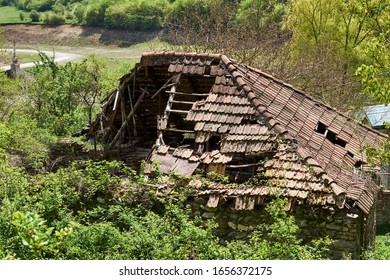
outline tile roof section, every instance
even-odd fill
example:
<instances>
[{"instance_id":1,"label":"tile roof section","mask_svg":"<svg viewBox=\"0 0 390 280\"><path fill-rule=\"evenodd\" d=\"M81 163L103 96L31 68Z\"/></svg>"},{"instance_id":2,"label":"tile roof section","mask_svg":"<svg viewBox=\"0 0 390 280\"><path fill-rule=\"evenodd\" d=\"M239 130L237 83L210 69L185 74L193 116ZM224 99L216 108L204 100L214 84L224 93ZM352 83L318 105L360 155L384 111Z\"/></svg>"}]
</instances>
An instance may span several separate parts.
<instances>
[{"instance_id":1,"label":"tile roof section","mask_svg":"<svg viewBox=\"0 0 390 280\"><path fill-rule=\"evenodd\" d=\"M361 148L366 145L375 146L386 139L386 135L373 130L340 113L288 84L252 67L242 65L224 55L166 52L162 53L143 53L140 64L147 72L148 67L157 67L171 74L183 74L202 77L214 77L215 81L210 92L205 98L194 103L186 116L187 121L194 122L195 143L204 143L213 135L221 135L219 151L197 155L186 149L176 150L171 154L174 158L190 162L217 163L229 163L232 153L258 153L278 149L278 145L295 141L297 146L295 150L290 152L290 156L294 155L299 158L292 160L284 160L279 151L278 156L270 161L266 175L273 180L283 176L287 181L286 190L290 197L297 197L322 203L330 203L330 192L338 198L347 197L360 200L360 207L366 212L371 201L372 192L361 191L358 197L355 188L364 189L363 185L352 186L355 163L367 160ZM310 168L309 174L296 170L285 172L272 168L281 162L292 164L292 169L301 163L301 167ZM247 190L220 190L225 193L252 193ZM156 155L169 153L165 146L159 146ZM255 192L261 195L268 191L262 187ZM324 193L323 201L316 196L320 192ZM322 181L322 186L318 185L318 180Z\"/></svg>"}]
</instances>

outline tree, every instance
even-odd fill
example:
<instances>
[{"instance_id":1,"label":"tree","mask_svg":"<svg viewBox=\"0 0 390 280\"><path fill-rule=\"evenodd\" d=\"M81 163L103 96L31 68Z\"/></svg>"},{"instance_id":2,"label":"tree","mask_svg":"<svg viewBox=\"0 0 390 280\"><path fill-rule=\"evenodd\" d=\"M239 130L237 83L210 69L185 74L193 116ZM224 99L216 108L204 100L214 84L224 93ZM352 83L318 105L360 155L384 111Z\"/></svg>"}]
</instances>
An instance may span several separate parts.
<instances>
[{"instance_id":1,"label":"tree","mask_svg":"<svg viewBox=\"0 0 390 280\"><path fill-rule=\"evenodd\" d=\"M390 1L386 0L381 2L376 11L377 17L373 24L374 36L370 38L365 50L370 59L365 63L364 63L357 69L356 74L360 77L364 90L365 96L368 98L373 98L374 102L378 104L390 104ZM388 148L390 145L390 138L386 142L382 143L380 148L376 149L372 147L365 147L369 161L376 163L380 162L386 165L388 165L390 161L390 152Z\"/></svg>"},{"instance_id":2,"label":"tree","mask_svg":"<svg viewBox=\"0 0 390 280\"><path fill-rule=\"evenodd\" d=\"M292 35L290 47L292 60L297 64L293 83L306 90L313 93L327 103L345 112L353 113L367 102L367 98L361 93L361 87L354 75L356 68L365 61L369 59L364 52L365 47L375 35L373 24L382 16L378 11L384 0L353 0L343 1L333 0L329 1L319 0L301 0L292 2L291 8L285 27L290 30Z\"/></svg>"},{"instance_id":3,"label":"tree","mask_svg":"<svg viewBox=\"0 0 390 280\"><path fill-rule=\"evenodd\" d=\"M381 1L381 5L378 5L376 12L377 16L373 24L374 36L370 38L370 40L365 50L369 58L368 62L361 65L358 69L356 73L361 79L365 92L368 96L373 97L379 103L390 104L390 0Z\"/></svg>"},{"instance_id":4,"label":"tree","mask_svg":"<svg viewBox=\"0 0 390 280\"><path fill-rule=\"evenodd\" d=\"M29 94L31 104L26 108L28 112L33 118L37 120L38 127L49 129L54 134L58 136L68 135L77 132L84 126L91 121L94 107L101 94L107 90L107 86L103 81L105 77L103 64L92 55L79 64L75 63L69 62L64 65L60 65L54 62L54 58L49 57L43 53L40 53L41 61L31 70Z\"/></svg>"}]
</instances>

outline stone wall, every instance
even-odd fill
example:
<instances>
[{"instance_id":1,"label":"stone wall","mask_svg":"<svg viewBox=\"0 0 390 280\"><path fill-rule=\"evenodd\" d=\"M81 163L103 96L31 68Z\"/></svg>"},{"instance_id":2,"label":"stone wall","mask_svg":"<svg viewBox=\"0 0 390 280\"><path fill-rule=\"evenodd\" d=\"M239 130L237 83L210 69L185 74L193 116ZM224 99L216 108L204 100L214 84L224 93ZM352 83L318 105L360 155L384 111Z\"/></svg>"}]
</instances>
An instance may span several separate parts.
<instances>
[{"instance_id":1,"label":"stone wall","mask_svg":"<svg viewBox=\"0 0 390 280\"><path fill-rule=\"evenodd\" d=\"M377 226L386 226L390 227L390 190L383 190L379 193L376 208L377 222Z\"/></svg>"},{"instance_id":2,"label":"stone wall","mask_svg":"<svg viewBox=\"0 0 390 280\"><path fill-rule=\"evenodd\" d=\"M336 209L325 209L318 207L303 205L294 205L291 209L290 213L295 216L296 222L300 229L300 236L305 242L309 242L310 240L327 236L334 241L329 256L332 259L354 259L359 258L360 253L361 227L362 217L354 218L348 217L344 210ZM205 220L213 218L218 222L219 227L216 233L222 240L245 239L256 226L262 223L267 223L269 218L265 210L265 205L256 205L253 210L236 210L234 206L234 199L229 199L221 203L215 208L210 208L206 206L209 197L193 198L189 203L193 211L194 215L200 216Z\"/></svg>"}]
</instances>

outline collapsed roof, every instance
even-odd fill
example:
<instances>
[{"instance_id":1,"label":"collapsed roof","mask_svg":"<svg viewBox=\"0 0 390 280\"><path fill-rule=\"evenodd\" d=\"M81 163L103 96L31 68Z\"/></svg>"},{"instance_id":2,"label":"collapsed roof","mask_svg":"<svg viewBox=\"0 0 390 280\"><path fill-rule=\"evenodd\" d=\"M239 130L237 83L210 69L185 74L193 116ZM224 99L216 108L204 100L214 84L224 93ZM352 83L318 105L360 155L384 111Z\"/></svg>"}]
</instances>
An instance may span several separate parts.
<instances>
[{"instance_id":1,"label":"collapsed roof","mask_svg":"<svg viewBox=\"0 0 390 280\"><path fill-rule=\"evenodd\" d=\"M237 196L237 203L247 209L251 209L258 199L271 194L285 196L298 202L325 206L352 207L357 206L367 214L373 204L379 186L368 180L362 179L356 174L359 167L367 161L366 155L361 150L366 146L374 147L385 140L386 136L361 124L289 85L255 68L240 64L224 55L165 52L163 53L144 53L141 60L130 73L121 78L119 87L106 98L101 113L92 125L89 134L107 145L107 149L127 148L131 160L138 162L143 158L158 162L162 171L168 173L173 171L181 175L191 175L198 170L226 175L233 184L212 184L199 192L213 197L211 204L218 203L218 196ZM244 205L242 197L251 198Z\"/></svg>"}]
</instances>

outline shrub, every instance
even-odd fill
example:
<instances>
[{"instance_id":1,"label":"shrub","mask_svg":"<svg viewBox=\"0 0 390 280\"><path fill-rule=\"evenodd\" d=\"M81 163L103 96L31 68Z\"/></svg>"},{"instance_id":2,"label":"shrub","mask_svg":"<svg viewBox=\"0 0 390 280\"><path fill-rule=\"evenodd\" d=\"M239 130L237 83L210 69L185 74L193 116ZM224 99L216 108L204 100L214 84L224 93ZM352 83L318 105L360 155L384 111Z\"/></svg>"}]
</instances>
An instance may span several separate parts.
<instances>
[{"instance_id":1,"label":"shrub","mask_svg":"<svg viewBox=\"0 0 390 280\"><path fill-rule=\"evenodd\" d=\"M64 17L64 16L57 14L53 13L49 13L48 15L47 13L44 22L45 24L52 25L60 25L65 23L66 21Z\"/></svg>"},{"instance_id":2,"label":"shrub","mask_svg":"<svg viewBox=\"0 0 390 280\"><path fill-rule=\"evenodd\" d=\"M30 17L32 22L39 22L40 20L40 13L35 10L32 10L30 13Z\"/></svg>"},{"instance_id":3,"label":"shrub","mask_svg":"<svg viewBox=\"0 0 390 280\"><path fill-rule=\"evenodd\" d=\"M85 11L85 7L83 5L79 4L74 10L74 15L76 19L77 23L82 23L84 18Z\"/></svg>"}]
</instances>

